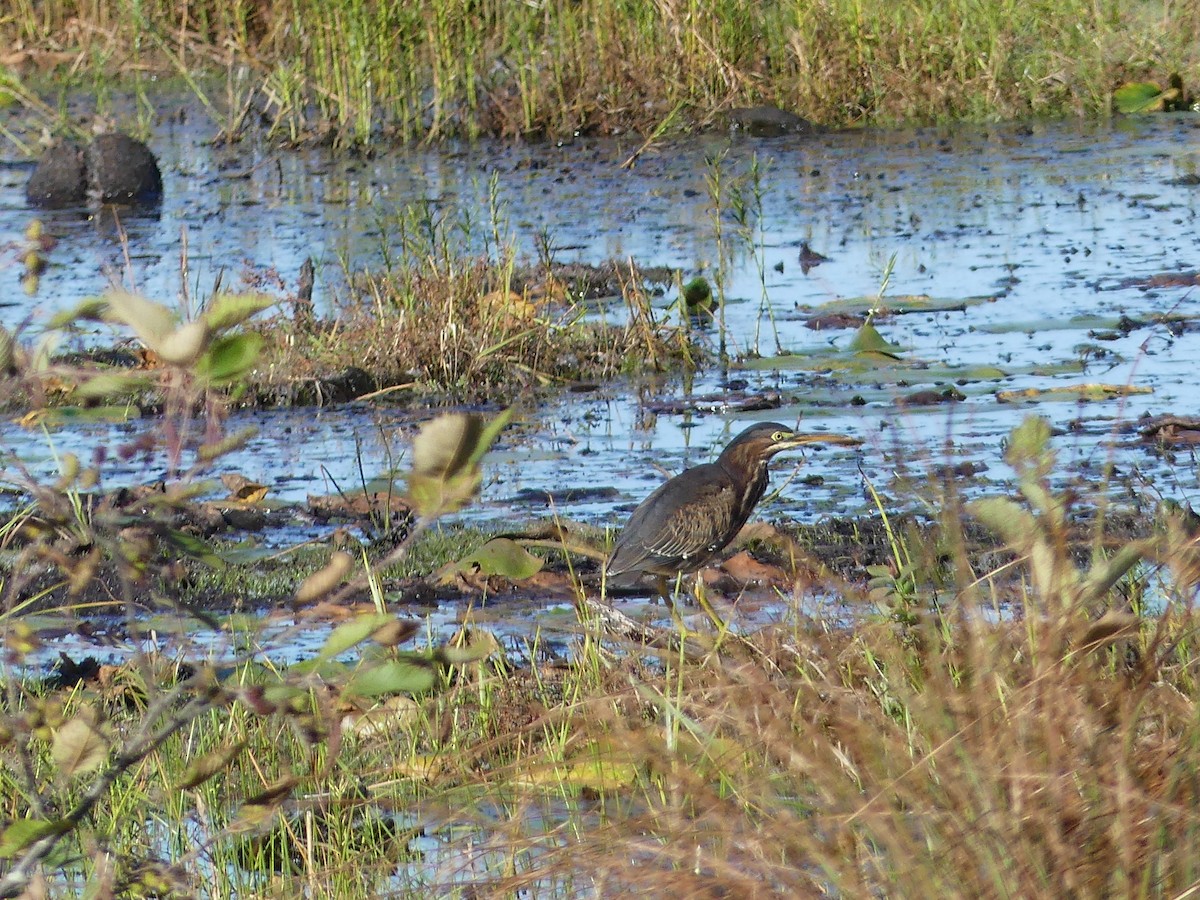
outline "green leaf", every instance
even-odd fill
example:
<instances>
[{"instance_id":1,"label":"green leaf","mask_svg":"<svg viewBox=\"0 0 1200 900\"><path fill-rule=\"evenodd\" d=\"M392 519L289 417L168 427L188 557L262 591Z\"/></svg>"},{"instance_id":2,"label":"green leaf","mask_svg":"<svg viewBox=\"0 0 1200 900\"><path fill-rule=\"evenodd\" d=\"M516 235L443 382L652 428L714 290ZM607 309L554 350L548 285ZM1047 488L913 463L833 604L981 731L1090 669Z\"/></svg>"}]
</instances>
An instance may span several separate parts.
<instances>
[{"instance_id":1,"label":"green leaf","mask_svg":"<svg viewBox=\"0 0 1200 900\"><path fill-rule=\"evenodd\" d=\"M510 407L502 411L492 418L484 427L469 458L469 464L476 465L481 462L483 457L491 448L503 430L511 420L514 414L514 409Z\"/></svg>"},{"instance_id":2,"label":"green leaf","mask_svg":"<svg viewBox=\"0 0 1200 900\"><path fill-rule=\"evenodd\" d=\"M408 500L415 512L422 517L432 517L460 509L477 492L481 479L481 472L469 471L449 479L412 474L409 478Z\"/></svg>"},{"instance_id":3,"label":"green leaf","mask_svg":"<svg viewBox=\"0 0 1200 900\"><path fill-rule=\"evenodd\" d=\"M488 633L486 638L477 639L465 646L446 646L438 649L436 656L439 661L448 665L462 666L481 661L496 653L502 652L500 645L494 636Z\"/></svg>"},{"instance_id":4,"label":"green leaf","mask_svg":"<svg viewBox=\"0 0 1200 900\"><path fill-rule=\"evenodd\" d=\"M1154 546L1151 542L1143 540L1125 544L1108 560L1095 565L1088 571L1082 587L1081 601L1087 605L1104 597L1121 578L1151 552Z\"/></svg>"},{"instance_id":5,"label":"green leaf","mask_svg":"<svg viewBox=\"0 0 1200 900\"><path fill-rule=\"evenodd\" d=\"M278 547L272 545L245 542L221 550L217 553L223 561L231 565L248 565L261 562L282 555Z\"/></svg>"},{"instance_id":6,"label":"green leaf","mask_svg":"<svg viewBox=\"0 0 1200 900\"><path fill-rule=\"evenodd\" d=\"M477 566L483 574L489 575L493 574L519 580L528 578L540 571L544 564L542 559L534 555L510 538L497 538L489 541L473 553L467 561Z\"/></svg>"},{"instance_id":7,"label":"green leaf","mask_svg":"<svg viewBox=\"0 0 1200 900\"><path fill-rule=\"evenodd\" d=\"M202 317L214 334L241 324L255 315L275 305L275 299L265 294L251 293L218 294L210 302Z\"/></svg>"},{"instance_id":8,"label":"green leaf","mask_svg":"<svg viewBox=\"0 0 1200 900\"><path fill-rule=\"evenodd\" d=\"M0 375L7 374L14 364L16 359L16 343L11 333L2 327L0 327Z\"/></svg>"},{"instance_id":9,"label":"green leaf","mask_svg":"<svg viewBox=\"0 0 1200 900\"><path fill-rule=\"evenodd\" d=\"M235 451L240 450L251 440L259 434L259 427L251 425L245 427L234 433L226 435L213 442L201 444L197 449L197 457L201 460L208 462Z\"/></svg>"},{"instance_id":10,"label":"green leaf","mask_svg":"<svg viewBox=\"0 0 1200 900\"><path fill-rule=\"evenodd\" d=\"M75 717L63 723L54 733L51 749L51 754L62 776L82 775L97 770L104 762L109 752L109 742L99 729L99 717L90 707L82 707Z\"/></svg>"},{"instance_id":11,"label":"green leaf","mask_svg":"<svg viewBox=\"0 0 1200 900\"><path fill-rule=\"evenodd\" d=\"M293 709L308 703L310 695L304 688L282 681L276 681L263 684L263 697L266 702L277 707ZM269 677L277 677L273 672Z\"/></svg>"},{"instance_id":12,"label":"green leaf","mask_svg":"<svg viewBox=\"0 0 1200 900\"><path fill-rule=\"evenodd\" d=\"M140 410L134 405L106 405L86 408L76 407L63 407L38 411L34 420L36 424L48 428L70 425L101 423L122 423L140 417Z\"/></svg>"},{"instance_id":13,"label":"green leaf","mask_svg":"<svg viewBox=\"0 0 1200 900\"><path fill-rule=\"evenodd\" d=\"M157 346L146 345L157 352L162 360L168 364L184 367L193 365L209 347L211 342L211 333L206 322L194 321L186 323L162 337Z\"/></svg>"},{"instance_id":14,"label":"green leaf","mask_svg":"<svg viewBox=\"0 0 1200 900\"><path fill-rule=\"evenodd\" d=\"M61 820L48 820L25 818L15 820L0 833L0 858L11 858L40 839L49 835L64 833L70 829L69 824Z\"/></svg>"},{"instance_id":15,"label":"green leaf","mask_svg":"<svg viewBox=\"0 0 1200 900\"><path fill-rule=\"evenodd\" d=\"M173 529L169 529L163 533L164 542L188 557L199 561L215 569L224 569L228 565L209 543L198 537Z\"/></svg>"},{"instance_id":16,"label":"green leaf","mask_svg":"<svg viewBox=\"0 0 1200 900\"><path fill-rule=\"evenodd\" d=\"M465 469L483 430L483 420L475 414L453 413L439 416L424 425L414 439L412 446L412 473L420 477L443 480L452 478Z\"/></svg>"},{"instance_id":17,"label":"green leaf","mask_svg":"<svg viewBox=\"0 0 1200 900\"><path fill-rule=\"evenodd\" d=\"M331 556L329 562L321 569L308 575L297 588L295 597L298 603L305 604L322 599L336 589L352 568L355 559L346 551L335 551Z\"/></svg>"},{"instance_id":18,"label":"green leaf","mask_svg":"<svg viewBox=\"0 0 1200 900\"><path fill-rule=\"evenodd\" d=\"M225 335L214 340L203 355L197 360L195 368L196 374L216 384L225 384L242 376L252 368L258 360L264 341L261 335L255 332L243 332L233 335Z\"/></svg>"},{"instance_id":19,"label":"green leaf","mask_svg":"<svg viewBox=\"0 0 1200 900\"><path fill-rule=\"evenodd\" d=\"M77 321L105 321L109 308L109 304L104 298L94 297L83 300L72 309L59 312L50 319L48 325L49 329L61 329Z\"/></svg>"},{"instance_id":20,"label":"green leaf","mask_svg":"<svg viewBox=\"0 0 1200 900\"><path fill-rule=\"evenodd\" d=\"M512 409L507 409L485 424L481 417L473 414L455 413L440 416L425 425L413 441L411 473L409 477L409 502L419 516L430 517L459 509L475 494L481 480L480 461L512 416Z\"/></svg>"},{"instance_id":21,"label":"green leaf","mask_svg":"<svg viewBox=\"0 0 1200 900\"><path fill-rule=\"evenodd\" d=\"M114 289L104 296L107 301L107 319L128 325L145 346L156 353L169 365L188 366L194 363L209 346L212 333L208 322L202 319L178 325L178 317L167 307L136 294Z\"/></svg>"},{"instance_id":22,"label":"green leaf","mask_svg":"<svg viewBox=\"0 0 1200 900\"><path fill-rule=\"evenodd\" d=\"M1019 471L1029 463L1045 463L1052 431L1048 420L1038 416L1029 416L1012 431L1004 456L1005 461L1015 469Z\"/></svg>"},{"instance_id":23,"label":"green leaf","mask_svg":"<svg viewBox=\"0 0 1200 900\"><path fill-rule=\"evenodd\" d=\"M319 654L319 659L330 659L339 655L367 639L381 628L396 620L395 616L385 613L372 613L359 616L336 627L326 640Z\"/></svg>"},{"instance_id":24,"label":"green leaf","mask_svg":"<svg viewBox=\"0 0 1200 900\"><path fill-rule=\"evenodd\" d=\"M346 693L353 696L372 697L395 693L419 693L429 690L435 682L435 672L432 664L427 658L408 656L373 663L359 670L350 680L346 687Z\"/></svg>"},{"instance_id":25,"label":"green leaf","mask_svg":"<svg viewBox=\"0 0 1200 900\"><path fill-rule=\"evenodd\" d=\"M228 833L237 834L260 830L279 813L298 781L294 776L287 776L274 783L259 793L248 798L239 811L237 816L227 827Z\"/></svg>"}]
</instances>

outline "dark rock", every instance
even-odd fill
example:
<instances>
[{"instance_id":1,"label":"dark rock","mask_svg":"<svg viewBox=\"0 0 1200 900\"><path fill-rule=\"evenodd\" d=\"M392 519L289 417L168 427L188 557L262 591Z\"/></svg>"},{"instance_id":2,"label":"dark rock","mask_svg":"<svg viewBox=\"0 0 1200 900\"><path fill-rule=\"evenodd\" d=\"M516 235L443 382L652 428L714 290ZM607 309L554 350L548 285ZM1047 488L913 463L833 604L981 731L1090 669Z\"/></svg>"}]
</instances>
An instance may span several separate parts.
<instances>
[{"instance_id":1,"label":"dark rock","mask_svg":"<svg viewBox=\"0 0 1200 900\"><path fill-rule=\"evenodd\" d=\"M768 137L789 134L811 135L823 133L825 129L818 125L793 113L771 106L763 106L730 109L728 116L731 128L742 130L753 136Z\"/></svg>"},{"instance_id":2,"label":"dark rock","mask_svg":"<svg viewBox=\"0 0 1200 900\"><path fill-rule=\"evenodd\" d=\"M43 154L26 187L26 199L31 205L49 208L54 208L79 204L84 201L87 188L84 155L78 146L69 142L62 142L50 148Z\"/></svg>"},{"instance_id":3,"label":"dark rock","mask_svg":"<svg viewBox=\"0 0 1200 900\"><path fill-rule=\"evenodd\" d=\"M143 143L125 135L113 133L98 135L85 151L72 142L64 141L47 150L41 158L26 187L26 198L31 205L52 208L80 205L90 198L101 203L148 204L156 202L162 195L162 179L155 157Z\"/></svg>"},{"instance_id":4,"label":"dark rock","mask_svg":"<svg viewBox=\"0 0 1200 900\"><path fill-rule=\"evenodd\" d=\"M147 146L141 142L122 134L111 133L98 135L88 149L86 156L89 195L104 203L148 203L158 200L162 193L161 175L155 158Z\"/></svg>"}]
</instances>

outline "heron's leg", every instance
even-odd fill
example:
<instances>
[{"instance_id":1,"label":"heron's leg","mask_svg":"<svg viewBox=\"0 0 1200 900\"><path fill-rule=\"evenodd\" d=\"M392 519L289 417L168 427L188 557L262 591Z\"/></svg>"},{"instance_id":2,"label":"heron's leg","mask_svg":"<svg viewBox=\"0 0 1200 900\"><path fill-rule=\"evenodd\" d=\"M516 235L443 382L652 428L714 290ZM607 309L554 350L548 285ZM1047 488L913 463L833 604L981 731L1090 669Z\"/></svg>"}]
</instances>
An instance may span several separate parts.
<instances>
[{"instance_id":1,"label":"heron's leg","mask_svg":"<svg viewBox=\"0 0 1200 900\"><path fill-rule=\"evenodd\" d=\"M658 595L668 608L673 607L673 603L665 575L657 574L655 577L655 585Z\"/></svg>"},{"instance_id":2,"label":"heron's leg","mask_svg":"<svg viewBox=\"0 0 1200 900\"><path fill-rule=\"evenodd\" d=\"M689 633L677 603L675 603L668 588L668 583L665 576L656 574L656 584L659 594L670 613L673 622L681 634L686 637ZM676 587L678 588L680 578L676 578Z\"/></svg>"},{"instance_id":3,"label":"heron's leg","mask_svg":"<svg viewBox=\"0 0 1200 900\"><path fill-rule=\"evenodd\" d=\"M694 590L697 603L717 630L719 634L723 634L729 630L729 624L717 611L708 600L704 584L699 572L696 572Z\"/></svg>"}]
</instances>

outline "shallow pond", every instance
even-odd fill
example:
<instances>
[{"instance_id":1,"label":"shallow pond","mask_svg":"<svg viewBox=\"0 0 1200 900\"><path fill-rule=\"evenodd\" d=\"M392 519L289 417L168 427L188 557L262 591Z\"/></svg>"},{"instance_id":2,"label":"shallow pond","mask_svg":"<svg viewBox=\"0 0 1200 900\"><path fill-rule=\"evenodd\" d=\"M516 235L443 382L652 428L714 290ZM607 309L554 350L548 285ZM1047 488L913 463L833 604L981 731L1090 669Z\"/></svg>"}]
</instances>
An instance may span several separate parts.
<instances>
[{"instance_id":1,"label":"shallow pond","mask_svg":"<svg viewBox=\"0 0 1200 900\"><path fill-rule=\"evenodd\" d=\"M1196 469L1189 446L1164 455L1139 438L1134 424L1144 415L1195 413L1200 305L1192 270L1200 267L1200 123L1194 115L1157 115L1105 123L1058 123L759 139L721 134L653 147L630 169L620 168L636 144L586 139L558 146L486 145L383 152L369 158L320 150L286 151L252 145L211 146L203 126L163 124L150 142L163 166L166 200L156 214L126 220L127 252L108 223L81 213L35 214L22 201L29 166L0 159L0 245L17 244L27 223L40 217L61 240L34 300L22 298L15 252L0 271L0 324L33 333L52 315L119 278L155 298L204 297L218 281L233 287L244 273L278 272L290 292L305 256L318 261L316 303L326 313L345 300L342 260L355 269L380 265L398 209L424 199L432 211L474 223L481 242L497 215L530 258L547 235L559 262L629 259L711 277L723 252L727 299L725 335L731 355L764 357L702 372L688 385L679 377L608 385L526 405L522 423L490 455L482 501L465 516L507 523L551 514L542 491L595 487L578 500L558 495L552 509L563 516L612 526L667 473L708 458L750 421L769 419L855 434L867 442L861 450L825 449L807 453L802 478L758 514L767 519L856 515L873 508L863 478L899 506L921 509L935 470L972 462L979 473L962 481L968 494L1004 489L1011 474L1000 458L1001 440L1030 411L1046 416L1058 427L1064 477L1095 483L1109 461L1121 475L1113 496L1188 499L1196 492ZM354 404L338 407L238 414L230 425L258 424L262 433L245 452L223 459L220 467L268 484L277 499L294 500L360 484L359 459L373 475L404 449L415 415L400 406ZM144 421L43 432L1 423L0 446L40 477L53 470L52 451L74 450L86 459L96 445L119 443L147 426ZM855 329L811 330L810 316L877 295L894 254L884 299L849 304L900 308L875 322L900 359L844 362ZM998 392L1101 384L1146 390L1090 403L1066 394L1000 402ZM735 394L779 394L778 407L749 413L722 406ZM162 462L107 474L113 485L162 475ZM803 244L829 258L817 266L800 265ZM958 402L930 402L950 387L962 393ZM713 204L713 181L721 184L721 212ZM691 410L680 401L711 396ZM716 325L703 338L717 346Z\"/></svg>"}]
</instances>

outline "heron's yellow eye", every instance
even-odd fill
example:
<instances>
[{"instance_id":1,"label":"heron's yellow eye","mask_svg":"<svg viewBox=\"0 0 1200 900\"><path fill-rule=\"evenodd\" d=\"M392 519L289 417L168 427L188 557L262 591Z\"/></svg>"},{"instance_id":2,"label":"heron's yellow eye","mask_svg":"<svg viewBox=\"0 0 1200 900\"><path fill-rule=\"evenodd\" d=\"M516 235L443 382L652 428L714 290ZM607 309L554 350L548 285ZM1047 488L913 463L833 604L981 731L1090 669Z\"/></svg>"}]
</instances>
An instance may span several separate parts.
<instances>
[{"instance_id":1,"label":"heron's yellow eye","mask_svg":"<svg viewBox=\"0 0 1200 900\"><path fill-rule=\"evenodd\" d=\"M772 434L772 441L777 442L785 440L788 436L788 433L783 431L778 431Z\"/></svg>"}]
</instances>

